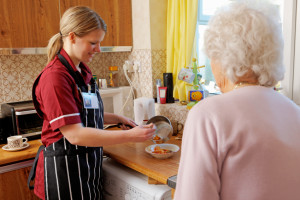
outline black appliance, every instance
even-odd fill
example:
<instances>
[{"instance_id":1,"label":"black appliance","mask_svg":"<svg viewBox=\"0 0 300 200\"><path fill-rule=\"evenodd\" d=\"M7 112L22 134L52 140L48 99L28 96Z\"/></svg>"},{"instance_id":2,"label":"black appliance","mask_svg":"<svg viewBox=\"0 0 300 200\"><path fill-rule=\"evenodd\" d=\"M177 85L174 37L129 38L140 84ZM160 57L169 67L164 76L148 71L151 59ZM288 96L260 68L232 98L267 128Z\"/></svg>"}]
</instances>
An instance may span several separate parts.
<instances>
[{"instance_id":1,"label":"black appliance","mask_svg":"<svg viewBox=\"0 0 300 200\"><path fill-rule=\"evenodd\" d=\"M5 129L7 122L6 123L6 118L3 118L1 115L0 117L0 144L3 144L7 142L6 139L6 137L4 137L5 133Z\"/></svg>"},{"instance_id":2,"label":"black appliance","mask_svg":"<svg viewBox=\"0 0 300 200\"><path fill-rule=\"evenodd\" d=\"M5 103L1 105L2 119L2 130L0 133L0 142L6 143L6 138L10 136L17 135L21 135L29 140L37 139L41 138L41 133L43 121L37 114L32 101L22 101L20 102Z\"/></svg>"},{"instance_id":3,"label":"black appliance","mask_svg":"<svg viewBox=\"0 0 300 200\"><path fill-rule=\"evenodd\" d=\"M174 103L173 92L173 78L172 73L163 73L163 78L164 86L167 87L167 90L166 103Z\"/></svg>"}]
</instances>

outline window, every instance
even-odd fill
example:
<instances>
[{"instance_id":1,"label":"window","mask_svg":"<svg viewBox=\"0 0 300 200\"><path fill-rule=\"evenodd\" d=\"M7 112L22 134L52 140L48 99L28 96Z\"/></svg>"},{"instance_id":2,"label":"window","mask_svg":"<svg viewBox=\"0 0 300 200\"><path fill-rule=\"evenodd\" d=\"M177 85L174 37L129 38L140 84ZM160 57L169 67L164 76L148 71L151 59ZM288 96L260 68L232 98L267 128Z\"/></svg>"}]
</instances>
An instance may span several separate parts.
<instances>
[{"instance_id":1,"label":"window","mask_svg":"<svg viewBox=\"0 0 300 200\"><path fill-rule=\"evenodd\" d=\"M196 40L198 61L198 65L205 65L205 68L200 68L200 73L202 76L202 80L205 81L205 85L208 85L211 81L215 82L211 69L209 60L205 55L202 50L203 48L203 36L208 22L210 18L214 13L217 8L224 5L229 3L231 1L227 0L199 0L198 5L198 23L196 33Z\"/></svg>"},{"instance_id":2,"label":"window","mask_svg":"<svg viewBox=\"0 0 300 200\"><path fill-rule=\"evenodd\" d=\"M285 45L284 48L284 62L286 69L285 77L283 81L282 80L283 94L291 99L300 106L300 76L299 78L300 70L300 57L294 55L299 55L300 51L300 34L299 36L300 30L300 13L295 11L300 9L299 0L286 0L282 3L283 5L283 33Z\"/></svg>"},{"instance_id":3,"label":"window","mask_svg":"<svg viewBox=\"0 0 300 200\"><path fill-rule=\"evenodd\" d=\"M292 89L293 87L292 94L292 100L299 105L300 105L300 57L294 55L299 55L300 53L300 14L298 11L296 16L296 0L293 0L292 4L293 3L294 4L293 11L294 21L295 23L290 26L293 26L294 24L295 28L293 34L294 35L295 47L292 59L294 59L294 62L292 66L290 66L290 70L293 70L293 76ZM299 12L300 6L299 1L297 4L297 9Z\"/></svg>"},{"instance_id":4,"label":"window","mask_svg":"<svg viewBox=\"0 0 300 200\"><path fill-rule=\"evenodd\" d=\"M209 59L205 55L203 52L203 37L208 21L218 7L228 4L231 0L199 0L198 7L198 22L196 34L197 42L197 47L198 65L205 65L205 68L200 68L200 73L206 85L211 81L215 81L211 70L210 63ZM295 69L291 66L294 61L293 55L294 55L293 45L293 41L291 38L293 34L292 30L293 30L291 23L293 14L291 14L290 10L295 10L293 6L296 6L290 1L298 1L296 0L287 1L281 0L272 0L277 5L280 10L281 17L283 26L284 37L285 41L285 51L284 49L285 58L284 63L287 68L287 74L283 83L283 88L284 94L287 93L286 95L292 99L292 85L291 80L293 79L293 75L290 73ZM300 43L298 48L300 52ZM287 13L284 17L283 13ZM299 24L299 32L300 30L300 22ZM299 103L300 105L300 95L299 98ZM300 78L299 81L299 87L300 85ZM300 60L298 65L300 66ZM299 89L300 92L300 86Z\"/></svg>"},{"instance_id":5,"label":"window","mask_svg":"<svg viewBox=\"0 0 300 200\"><path fill-rule=\"evenodd\" d=\"M198 23L202 25L207 25L207 23L212 15L213 15L215 11L218 7L228 3L229 2L231 2L228 0L199 0L198 5L198 13L199 11L198 18Z\"/></svg>"}]
</instances>

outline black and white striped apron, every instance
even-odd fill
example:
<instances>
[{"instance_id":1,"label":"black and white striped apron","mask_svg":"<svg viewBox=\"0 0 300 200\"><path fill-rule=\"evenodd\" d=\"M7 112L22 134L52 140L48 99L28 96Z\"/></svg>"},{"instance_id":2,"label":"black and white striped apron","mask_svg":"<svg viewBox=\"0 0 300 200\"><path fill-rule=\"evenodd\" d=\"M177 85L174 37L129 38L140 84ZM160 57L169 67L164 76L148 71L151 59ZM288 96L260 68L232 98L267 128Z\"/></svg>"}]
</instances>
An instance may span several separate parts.
<instances>
[{"instance_id":1,"label":"black and white striped apron","mask_svg":"<svg viewBox=\"0 0 300 200\"><path fill-rule=\"evenodd\" d=\"M45 194L45 199L49 200L56 199L60 200L73 199L103 199L102 194L102 161L103 151L102 147L89 147L73 145L64 137L56 142L44 148L44 172ZM67 68L74 79L77 85L79 93L83 97L82 93L95 93L98 99L98 108L82 108L80 115L82 123L85 127L91 127L101 129L103 129L103 103L98 90L98 86L92 77L89 88L84 82L82 77L78 76L64 58L59 54L59 59ZM77 80L81 78L82 80Z\"/></svg>"}]
</instances>

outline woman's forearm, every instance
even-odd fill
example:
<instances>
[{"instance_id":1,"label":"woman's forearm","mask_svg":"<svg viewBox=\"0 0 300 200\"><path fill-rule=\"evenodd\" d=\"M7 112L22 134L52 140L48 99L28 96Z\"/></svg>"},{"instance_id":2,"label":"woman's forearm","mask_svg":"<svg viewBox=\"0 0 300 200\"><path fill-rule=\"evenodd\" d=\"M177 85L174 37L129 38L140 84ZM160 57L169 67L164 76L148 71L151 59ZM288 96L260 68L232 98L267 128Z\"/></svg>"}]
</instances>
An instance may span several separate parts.
<instances>
[{"instance_id":1,"label":"woman's forearm","mask_svg":"<svg viewBox=\"0 0 300 200\"><path fill-rule=\"evenodd\" d=\"M73 124L71 125L67 125L60 128L61 131L64 136L71 144L76 145L94 147L104 146L123 143L132 142L142 142L146 140L151 138L154 133L155 129L150 125L142 127L135 127L134 129L126 130L104 130L86 127L84 127L80 124Z\"/></svg>"}]
</instances>

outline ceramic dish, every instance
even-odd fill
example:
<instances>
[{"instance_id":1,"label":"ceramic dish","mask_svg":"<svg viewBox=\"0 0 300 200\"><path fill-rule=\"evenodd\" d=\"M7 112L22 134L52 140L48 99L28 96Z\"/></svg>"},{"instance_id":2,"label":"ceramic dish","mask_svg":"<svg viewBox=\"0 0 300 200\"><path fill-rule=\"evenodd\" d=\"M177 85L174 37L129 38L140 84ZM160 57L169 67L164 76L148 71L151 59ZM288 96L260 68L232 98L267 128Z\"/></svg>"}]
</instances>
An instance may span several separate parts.
<instances>
[{"instance_id":1,"label":"ceramic dish","mask_svg":"<svg viewBox=\"0 0 300 200\"><path fill-rule=\"evenodd\" d=\"M29 143L23 143L22 147L14 148L9 148L8 145L4 145L2 148L3 150L10 151L17 151L22 150L30 146Z\"/></svg>"},{"instance_id":2,"label":"ceramic dish","mask_svg":"<svg viewBox=\"0 0 300 200\"><path fill-rule=\"evenodd\" d=\"M173 133L173 128L169 119L163 116L155 116L148 120L147 124L153 123L156 127L155 135L159 135L158 136L163 139L162 140L161 142L160 141L156 142L152 140L155 143L160 143L158 142L163 143L169 140L169 138Z\"/></svg>"},{"instance_id":3,"label":"ceramic dish","mask_svg":"<svg viewBox=\"0 0 300 200\"><path fill-rule=\"evenodd\" d=\"M170 157L174 155L174 153L175 153L180 149L179 146L178 146L174 144L156 144L148 146L144 150L152 156L159 159L165 159ZM158 147L162 149L169 150L171 151L167 153L153 153L156 146L157 147Z\"/></svg>"}]
</instances>

